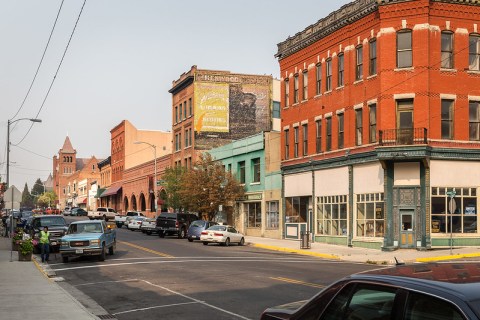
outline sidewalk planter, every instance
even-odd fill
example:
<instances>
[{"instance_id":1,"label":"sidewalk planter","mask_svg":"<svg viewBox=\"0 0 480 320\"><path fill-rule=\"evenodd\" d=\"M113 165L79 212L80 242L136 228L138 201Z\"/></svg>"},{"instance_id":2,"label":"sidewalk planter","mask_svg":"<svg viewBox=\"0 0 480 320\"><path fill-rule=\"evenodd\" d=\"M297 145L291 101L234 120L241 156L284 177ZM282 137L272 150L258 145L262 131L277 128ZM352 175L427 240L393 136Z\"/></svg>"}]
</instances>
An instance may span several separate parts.
<instances>
[{"instance_id":1,"label":"sidewalk planter","mask_svg":"<svg viewBox=\"0 0 480 320\"><path fill-rule=\"evenodd\" d=\"M31 252L26 254L22 254L21 251L18 251L18 261L31 261L32 259L32 254Z\"/></svg>"},{"instance_id":2,"label":"sidewalk planter","mask_svg":"<svg viewBox=\"0 0 480 320\"><path fill-rule=\"evenodd\" d=\"M15 242L12 242L12 251L18 251L19 249L19 245L20 247L19 243Z\"/></svg>"}]
</instances>

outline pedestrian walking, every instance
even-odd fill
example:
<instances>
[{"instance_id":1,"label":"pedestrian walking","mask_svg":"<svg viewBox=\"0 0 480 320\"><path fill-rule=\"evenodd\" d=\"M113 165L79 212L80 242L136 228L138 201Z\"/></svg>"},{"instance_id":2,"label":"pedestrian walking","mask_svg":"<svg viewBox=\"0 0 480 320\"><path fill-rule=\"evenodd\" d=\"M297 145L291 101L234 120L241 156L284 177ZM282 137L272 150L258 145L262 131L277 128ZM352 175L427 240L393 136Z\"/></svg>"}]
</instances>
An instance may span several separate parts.
<instances>
[{"instance_id":1,"label":"pedestrian walking","mask_svg":"<svg viewBox=\"0 0 480 320\"><path fill-rule=\"evenodd\" d=\"M40 238L39 242L41 247L41 257L42 263L50 261L49 260L49 250L50 234L46 225L43 230L40 233Z\"/></svg>"}]
</instances>

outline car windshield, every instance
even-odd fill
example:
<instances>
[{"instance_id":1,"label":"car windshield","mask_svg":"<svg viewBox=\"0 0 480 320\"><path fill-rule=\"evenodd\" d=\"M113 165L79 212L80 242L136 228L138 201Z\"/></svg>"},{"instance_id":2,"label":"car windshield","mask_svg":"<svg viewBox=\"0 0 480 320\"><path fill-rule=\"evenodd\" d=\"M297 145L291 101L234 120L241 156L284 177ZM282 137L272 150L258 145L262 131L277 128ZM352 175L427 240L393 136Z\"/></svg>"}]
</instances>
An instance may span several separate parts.
<instances>
[{"instance_id":1,"label":"car windshield","mask_svg":"<svg viewBox=\"0 0 480 320\"><path fill-rule=\"evenodd\" d=\"M33 215L33 212L29 211L26 211L22 212L22 218L25 219L26 219Z\"/></svg>"},{"instance_id":2,"label":"car windshield","mask_svg":"<svg viewBox=\"0 0 480 320\"><path fill-rule=\"evenodd\" d=\"M48 226L46 227L55 226L62 226L66 225L66 223L63 217L55 216L50 216L41 219L37 219L35 222L35 227L43 227Z\"/></svg>"},{"instance_id":3,"label":"car windshield","mask_svg":"<svg viewBox=\"0 0 480 320\"><path fill-rule=\"evenodd\" d=\"M216 225L214 226L213 226L209 228L208 229L208 230L217 231L226 231L227 227L222 225Z\"/></svg>"},{"instance_id":4,"label":"car windshield","mask_svg":"<svg viewBox=\"0 0 480 320\"><path fill-rule=\"evenodd\" d=\"M90 233L102 233L102 228L101 223L87 223L89 224L83 223L79 223L81 224L71 224L68 230L67 234L71 234Z\"/></svg>"},{"instance_id":5,"label":"car windshield","mask_svg":"<svg viewBox=\"0 0 480 320\"><path fill-rule=\"evenodd\" d=\"M137 216L138 215L137 212L127 212L127 216Z\"/></svg>"},{"instance_id":6,"label":"car windshield","mask_svg":"<svg viewBox=\"0 0 480 320\"><path fill-rule=\"evenodd\" d=\"M198 221L194 221L191 225L191 227L203 227L205 225L205 221L199 220Z\"/></svg>"}]
</instances>

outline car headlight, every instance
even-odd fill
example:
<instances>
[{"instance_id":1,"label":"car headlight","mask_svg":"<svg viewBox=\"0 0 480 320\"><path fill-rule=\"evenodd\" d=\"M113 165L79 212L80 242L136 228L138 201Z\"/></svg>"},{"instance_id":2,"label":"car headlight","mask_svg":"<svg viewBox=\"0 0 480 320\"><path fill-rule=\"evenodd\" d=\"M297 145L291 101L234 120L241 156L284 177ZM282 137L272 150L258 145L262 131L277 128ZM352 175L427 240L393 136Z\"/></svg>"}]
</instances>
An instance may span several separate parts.
<instances>
[{"instance_id":1,"label":"car headlight","mask_svg":"<svg viewBox=\"0 0 480 320\"><path fill-rule=\"evenodd\" d=\"M99 245L100 244L100 240L96 239L98 240L90 240L90 244L93 245Z\"/></svg>"},{"instance_id":2,"label":"car headlight","mask_svg":"<svg viewBox=\"0 0 480 320\"><path fill-rule=\"evenodd\" d=\"M68 241L62 240L60 242L61 247L62 246L68 246Z\"/></svg>"}]
</instances>

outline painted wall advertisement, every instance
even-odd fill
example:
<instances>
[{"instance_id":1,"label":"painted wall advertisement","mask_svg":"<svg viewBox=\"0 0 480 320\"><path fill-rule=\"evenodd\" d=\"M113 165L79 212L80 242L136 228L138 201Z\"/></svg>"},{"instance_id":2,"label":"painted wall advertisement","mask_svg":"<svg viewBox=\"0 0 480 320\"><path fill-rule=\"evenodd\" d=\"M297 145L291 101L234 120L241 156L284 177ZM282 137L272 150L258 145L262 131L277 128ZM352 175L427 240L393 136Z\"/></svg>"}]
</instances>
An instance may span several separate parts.
<instances>
[{"instance_id":1,"label":"painted wall advertisement","mask_svg":"<svg viewBox=\"0 0 480 320\"><path fill-rule=\"evenodd\" d=\"M198 72L195 76L194 90L195 136L195 144L197 149L206 150L229 143L234 140L241 139L262 131L267 131L271 129L272 88L272 76L254 76L226 73Z\"/></svg>"}]
</instances>

